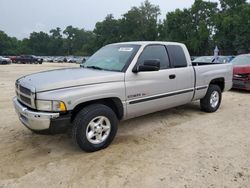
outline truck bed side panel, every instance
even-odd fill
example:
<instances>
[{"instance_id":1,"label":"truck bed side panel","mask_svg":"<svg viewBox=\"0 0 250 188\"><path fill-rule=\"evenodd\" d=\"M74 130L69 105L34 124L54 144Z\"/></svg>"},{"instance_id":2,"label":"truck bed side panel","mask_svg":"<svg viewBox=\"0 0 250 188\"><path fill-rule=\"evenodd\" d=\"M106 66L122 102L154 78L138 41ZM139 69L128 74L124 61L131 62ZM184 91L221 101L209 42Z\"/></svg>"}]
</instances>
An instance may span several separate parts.
<instances>
[{"instance_id":1,"label":"truck bed side panel","mask_svg":"<svg viewBox=\"0 0 250 188\"><path fill-rule=\"evenodd\" d=\"M204 97L205 96L209 85L212 80L220 78L224 79L225 84L224 91L231 89L232 85L232 79L233 69L231 64L210 64L212 65L194 66L193 66L196 76L196 87L195 94L193 100L198 100Z\"/></svg>"}]
</instances>

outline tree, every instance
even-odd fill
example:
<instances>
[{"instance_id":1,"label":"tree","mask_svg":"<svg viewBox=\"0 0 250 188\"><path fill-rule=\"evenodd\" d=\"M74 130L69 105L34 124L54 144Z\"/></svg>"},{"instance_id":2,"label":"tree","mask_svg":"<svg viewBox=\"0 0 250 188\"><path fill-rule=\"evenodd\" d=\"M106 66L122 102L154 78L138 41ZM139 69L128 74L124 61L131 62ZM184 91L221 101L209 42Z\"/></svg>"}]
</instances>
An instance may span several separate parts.
<instances>
[{"instance_id":1,"label":"tree","mask_svg":"<svg viewBox=\"0 0 250 188\"><path fill-rule=\"evenodd\" d=\"M73 28L75 27L69 26L62 32L67 36L65 37L67 37L65 41L64 40L64 44L67 50L67 54L70 55L70 54L79 53L79 51L85 48L86 46L86 45L92 37L92 32L87 31L83 29Z\"/></svg>"},{"instance_id":2,"label":"tree","mask_svg":"<svg viewBox=\"0 0 250 188\"><path fill-rule=\"evenodd\" d=\"M126 13L124 14L122 19L121 20L121 39L122 41L143 40L156 40L158 36L158 30L157 26L158 20L158 16L160 15L160 11L159 6L152 5L148 0L147 0L143 3L142 3L140 7L134 7Z\"/></svg>"},{"instance_id":3,"label":"tree","mask_svg":"<svg viewBox=\"0 0 250 188\"><path fill-rule=\"evenodd\" d=\"M222 11L225 11L229 9L233 9L243 4L246 4L246 0L220 0L220 3Z\"/></svg>"},{"instance_id":4,"label":"tree","mask_svg":"<svg viewBox=\"0 0 250 188\"><path fill-rule=\"evenodd\" d=\"M165 40L181 42L185 43L188 47L191 53L191 54L200 55L208 54L211 50L211 43L213 35L214 27L214 22L213 17L218 11L217 7L217 3L210 2L206 2L201 0L195 0L195 1L191 8L182 10L177 9L173 12L168 13L163 23L163 28L160 32L160 38Z\"/></svg>"},{"instance_id":5,"label":"tree","mask_svg":"<svg viewBox=\"0 0 250 188\"><path fill-rule=\"evenodd\" d=\"M120 26L120 20L115 20L112 14L110 14L106 16L106 18L101 22L97 22L95 26L95 28L93 32L94 34L94 43L93 45L94 49L98 49L104 45L116 42L119 42L121 39Z\"/></svg>"},{"instance_id":6,"label":"tree","mask_svg":"<svg viewBox=\"0 0 250 188\"><path fill-rule=\"evenodd\" d=\"M48 53L49 46L50 40L50 38L48 34L44 32L33 32L32 34L31 32L28 42L28 46L31 50L33 54L40 55L47 55Z\"/></svg>"},{"instance_id":7,"label":"tree","mask_svg":"<svg viewBox=\"0 0 250 188\"><path fill-rule=\"evenodd\" d=\"M250 4L243 4L238 7L238 14L236 19L235 17L235 22L238 22L236 23L235 24L235 32L236 34L235 39L233 43L234 49L239 53L245 53L250 52L250 20L249 22L250 16Z\"/></svg>"},{"instance_id":8,"label":"tree","mask_svg":"<svg viewBox=\"0 0 250 188\"><path fill-rule=\"evenodd\" d=\"M221 0L222 9L215 17L215 33L214 40L223 50L224 54L230 54L234 53L235 54L238 52L245 52L250 51L250 29L249 31L250 25L249 21L250 13L250 4L245 2L244 0L238 0L234 1L226 0Z\"/></svg>"},{"instance_id":9,"label":"tree","mask_svg":"<svg viewBox=\"0 0 250 188\"><path fill-rule=\"evenodd\" d=\"M3 55L13 55L17 53L18 53L18 40L14 37L9 37L5 32L1 31L0 32L0 54Z\"/></svg>"},{"instance_id":10,"label":"tree","mask_svg":"<svg viewBox=\"0 0 250 188\"><path fill-rule=\"evenodd\" d=\"M49 51L48 55L60 55L64 54L63 47L63 40L61 32L61 30L58 26L56 29L51 29L50 32L50 38Z\"/></svg>"},{"instance_id":11,"label":"tree","mask_svg":"<svg viewBox=\"0 0 250 188\"><path fill-rule=\"evenodd\" d=\"M219 4L212 2L206 2L202 0L195 0L195 1L190 10L192 16L192 20L191 25L192 23L193 32L191 37L192 39L190 44L190 48L197 54L199 55L206 54L211 54L212 50L212 46L210 46L212 40L214 28L214 19L213 21L214 15L216 15L218 11L217 7L218 5Z\"/></svg>"},{"instance_id":12,"label":"tree","mask_svg":"<svg viewBox=\"0 0 250 188\"><path fill-rule=\"evenodd\" d=\"M182 11L179 9L177 9L173 12L171 12L166 15L166 18L163 22L161 30L159 31L160 35L159 37L160 39L161 40L181 42L187 44L191 43L189 41L191 36L192 26L191 24L192 20L191 14L189 10L185 9Z\"/></svg>"},{"instance_id":13,"label":"tree","mask_svg":"<svg viewBox=\"0 0 250 188\"><path fill-rule=\"evenodd\" d=\"M147 0L138 7L133 7L119 19L115 19L112 14L108 14L103 21L97 22L93 31L89 31L71 26L66 27L63 33L59 27L50 30L49 34L42 32L35 32L31 33L29 38L19 40L13 37L9 37L6 33L0 30L0 55L7 55L31 54L40 55L90 55L104 45L111 43L125 41L148 40L161 40L181 42L186 44L192 55L201 55L212 54L215 46L219 47L221 54L229 54L246 53L250 51L250 4L243 0L219 0L220 6L216 3L202 0L195 0L192 6L183 10L177 9L166 14L166 18L162 21L158 19L160 12L159 6L152 4Z\"/></svg>"}]
</instances>

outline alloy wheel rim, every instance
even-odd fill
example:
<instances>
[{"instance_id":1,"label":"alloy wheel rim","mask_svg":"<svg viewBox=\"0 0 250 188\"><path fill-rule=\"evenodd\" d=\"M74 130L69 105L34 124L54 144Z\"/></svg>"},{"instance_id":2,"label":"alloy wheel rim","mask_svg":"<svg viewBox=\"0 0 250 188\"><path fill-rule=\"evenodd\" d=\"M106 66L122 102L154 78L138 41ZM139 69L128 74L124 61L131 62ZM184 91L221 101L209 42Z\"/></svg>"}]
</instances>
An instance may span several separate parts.
<instances>
[{"instance_id":1,"label":"alloy wheel rim","mask_svg":"<svg viewBox=\"0 0 250 188\"><path fill-rule=\"evenodd\" d=\"M108 137L110 133L111 129L111 125L110 121L107 117L103 116L100 116L93 118L89 123L86 129L86 136L88 141L93 144L99 144L105 141Z\"/></svg>"},{"instance_id":2,"label":"alloy wheel rim","mask_svg":"<svg viewBox=\"0 0 250 188\"><path fill-rule=\"evenodd\" d=\"M219 93L217 91L213 91L210 97L210 103L211 107L216 108L219 102Z\"/></svg>"}]
</instances>

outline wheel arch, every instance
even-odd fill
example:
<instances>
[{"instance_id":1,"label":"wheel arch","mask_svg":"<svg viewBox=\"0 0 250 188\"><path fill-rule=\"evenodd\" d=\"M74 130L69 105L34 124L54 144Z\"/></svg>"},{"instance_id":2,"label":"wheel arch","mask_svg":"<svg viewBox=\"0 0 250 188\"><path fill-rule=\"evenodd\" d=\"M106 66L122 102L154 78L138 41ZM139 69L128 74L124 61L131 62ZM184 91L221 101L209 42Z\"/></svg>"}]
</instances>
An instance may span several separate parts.
<instances>
[{"instance_id":1,"label":"wheel arch","mask_svg":"<svg viewBox=\"0 0 250 188\"><path fill-rule=\"evenodd\" d=\"M72 114L71 121L73 121L73 120L79 111L85 107L92 104L102 104L107 106L111 108L115 113L118 119L121 120L123 118L124 114L124 110L122 102L119 98L115 97L111 97L113 98L106 98L94 100L88 101L81 103L74 107L73 111L72 109Z\"/></svg>"},{"instance_id":2,"label":"wheel arch","mask_svg":"<svg viewBox=\"0 0 250 188\"><path fill-rule=\"evenodd\" d=\"M225 86L225 79L222 77L219 78L216 78L210 81L209 85L213 84L214 85L218 85L223 93Z\"/></svg>"}]
</instances>

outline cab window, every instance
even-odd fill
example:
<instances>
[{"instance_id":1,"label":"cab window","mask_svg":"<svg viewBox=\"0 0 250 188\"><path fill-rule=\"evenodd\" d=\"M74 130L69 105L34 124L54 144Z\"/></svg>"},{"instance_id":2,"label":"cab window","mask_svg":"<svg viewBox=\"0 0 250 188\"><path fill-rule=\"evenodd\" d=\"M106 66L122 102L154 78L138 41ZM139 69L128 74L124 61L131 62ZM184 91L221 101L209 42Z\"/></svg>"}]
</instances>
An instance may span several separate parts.
<instances>
[{"instance_id":1,"label":"cab window","mask_svg":"<svg viewBox=\"0 0 250 188\"><path fill-rule=\"evenodd\" d=\"M144 64L142 63L146 60L159 60L160 62L160 69L166 69L170 67L168 55L166 50L165 46L161 45L150 45L145 47L138 60L138 64Z\"/></svg>"},{"instance_id":2,"label":"cab window","mask_svg":"<svg viewBox=\"0 0 250 188\"><path fill-rule=\"evenodd\" d=\"M170 61L173 68L176 68L187 67L187 60L184 52L181 46L175 45L168 45L167 48L169 55Z\"/></svg>"}]
</instances>

